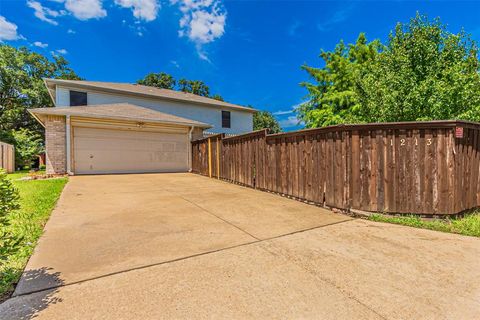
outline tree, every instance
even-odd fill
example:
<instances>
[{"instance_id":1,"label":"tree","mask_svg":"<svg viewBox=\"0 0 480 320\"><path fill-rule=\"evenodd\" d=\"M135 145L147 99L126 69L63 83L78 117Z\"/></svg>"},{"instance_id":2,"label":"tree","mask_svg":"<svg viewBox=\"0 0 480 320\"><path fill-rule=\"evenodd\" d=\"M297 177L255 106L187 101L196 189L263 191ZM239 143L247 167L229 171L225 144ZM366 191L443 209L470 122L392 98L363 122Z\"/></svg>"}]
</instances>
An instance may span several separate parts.
<instances>
[{"instance_id":1,"label":"tree","mask_svg":"<svg viewBox=\"0 0 480 320\"><path fill-rule=\"evenodd\" d=\"M217 94L216 94L211 97L211 98L219 101L224 101L223 97L221 95Z\"/></svg>"},{"instance_id":2,"label":"tree","mask_svg":"<svg viewBox=\"0 0 480 320\"><path fill-rule=\"evenodd\" d=\"M321 68L303 67L313 79L314 83L301 83L308 91L308 100L297 109L299 117L305 122L307 127L315 127L343 123L436 120L437 119L460 119L480 121L480 72L477 46L464 31L454 34L448 32L438 19L430 22L427 17L418 14L407 24L399 23L391 34L386 45L382 45L378 40L368 43L362 33L356 43L346 46L341 41L333 52L322 52L321 56L325 62L325 67Z\"/></svg>"},{"instance_id":3,"label":"tree","mask_svg":"<svg viewBox=\"0 0 480 320\"><path fill-rule=\"evenodd\" d=\"M180 91L210 98L221 101L224 101L222 96L218 95L219 94L211 95L209 86L200 80L190 80L183 78L177 81L175 79L173 76L164 72L158 73L151 73L147 74L144 78L137 81L138 85L139 84L161 88Z\"/></svg>"},{"instance_id":4,"label":"tree","mask_svg":"<svg viewBox=\"0 0 480 320\"><path fill-rule=\"evenodd\" d=\"M210 97L210 90L208 86L202 81L198 80L192 80L182 79L180 80L179 81L179 90L185 92L191 93L202 96L206 97Z\"/></svg>"},{"instance_id":5,"label":"tree","mask_svg":"<svg viewBox=\"0 0 480 320\"><path fill-rule=\"evenodd\" d=\"M143 79L137 81L138 84L160 88L172 90L175 88L176 84L176 80L170 75L164 72L159 72L161 73L150 73L146 75Z\"/></svg>"},{"instance_id":6,"label":"tree","mask_svg":"<svg viewBox=\"0 0 480 320\"><path fill-rule=\"evenodd\" d=\"M330 125L347 122L357 122L354 111L359 108L358 94L355 90L355 85L359 75L366 65L371 64L375 59L381 46L379 42L375 41L368 43L364 34L362 32L359 36L355 44L345 45L342 40L335 48L333 52L322 51L320 57L325 61L325 67L321 68L310 67L305 65L301 67L314 79L315 83L302 82L301 86L305 87L308 91L308 101L302 104L297 110L300 120L305 122L306 127L317 127Z\"/></svg>"},{"instance_id":7,"label":"tree","mask_svg":"<svg viewBox=\"0 0 480 320\"><path fill-rule=\"evenodd\" d=\"M12 132L21 128L25 128L32 132L36 132L43 135L43 129L26 110L30 108L47 107L54 106L42 79L44 78L80 79L68 65L68 63L62 56L54 56L53 59L49 59L43 55L33 52L26 48L17 48L7 45L0 45L0 139L5 141L14 143Z\"/></svg>"},{"instance_id":8,"label":"tree","mask_svg":"<svg viewBox=\"0 0 480 320\"><path fill-rule=\"evenodd\" d=\"M20 128L22 129L12 131L12 136L14 141L16 158L15 159L17 166L23 167L27 166L30 167L38 155L44 151L43 142L42 136L25 128Z\"/></svg>"},{"instance_id":9,"label":"tree","mask_svg":"<svg viewBox=\"0 0 480 320\"><path fill-rule=\"evenodd\" d=\"M253 129L255 130L268 129L269 134L270 133L278 133L282 131L278 122L272 114L271 112L265 111L259 111L254 113L253 120Z\"/></svg>"}]
</instances>

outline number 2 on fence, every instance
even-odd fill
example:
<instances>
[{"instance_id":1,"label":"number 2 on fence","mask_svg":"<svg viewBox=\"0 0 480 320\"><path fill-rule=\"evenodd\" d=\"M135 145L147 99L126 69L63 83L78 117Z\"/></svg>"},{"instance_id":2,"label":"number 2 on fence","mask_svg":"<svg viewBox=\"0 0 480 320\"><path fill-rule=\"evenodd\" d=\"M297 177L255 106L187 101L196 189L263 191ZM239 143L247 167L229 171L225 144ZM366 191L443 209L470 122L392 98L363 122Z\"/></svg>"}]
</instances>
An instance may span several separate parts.
<instances>
[{"instance_id":1,"label":"number 2 on fence","mask_svg":"<svg viewBox=\"0 0 480 320\"><path fill-rule=\"evenodd\" d=\"M405 146L406 144L406 139L402 138L401 140L400 138L400 146ZM432 144L432 138L427 138L426 141L427 139L426 145L429 146ZM418 141L416 137L415 140L415 146L418 146ZM393 139L390 139L390 146L393 146Z\"/></svg>"}]
</instances>

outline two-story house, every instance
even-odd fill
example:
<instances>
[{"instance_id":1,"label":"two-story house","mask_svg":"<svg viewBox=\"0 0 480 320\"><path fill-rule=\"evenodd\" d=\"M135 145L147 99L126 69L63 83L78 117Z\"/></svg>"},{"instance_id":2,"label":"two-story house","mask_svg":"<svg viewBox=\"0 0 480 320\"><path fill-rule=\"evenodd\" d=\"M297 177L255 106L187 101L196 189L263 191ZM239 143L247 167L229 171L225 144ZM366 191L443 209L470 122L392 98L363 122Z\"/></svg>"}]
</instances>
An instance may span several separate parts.
<instances>
[{"instance_id":1,"label":"two-story house","mask_svg":"<svg viewBox=\"0 0 480 320\"><path fill-rule=\"evenodd\" d=\"M253 127L253 117L254 109L187 93L134 84L51 79L45 79L45 84L56 107L31 109L30 113L45 127L45 140L47 173L58 174L138 173L147 172L185 172L191 168L191 151L190 142L203 136L203 129L215 133L239 134L251 131Z\"/></svg>"}]
</instances>

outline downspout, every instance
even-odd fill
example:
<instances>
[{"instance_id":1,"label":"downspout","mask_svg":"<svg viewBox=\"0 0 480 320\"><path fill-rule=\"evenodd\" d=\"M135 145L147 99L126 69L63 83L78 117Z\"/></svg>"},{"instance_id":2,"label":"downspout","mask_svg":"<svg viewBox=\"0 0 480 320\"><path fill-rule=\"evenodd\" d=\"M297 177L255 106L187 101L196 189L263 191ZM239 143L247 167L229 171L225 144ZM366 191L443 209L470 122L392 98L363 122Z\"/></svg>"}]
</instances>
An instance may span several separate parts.
<instances>
[{"instance_id":1,"label":"downspout","mask_svg":"<svg viewBox=\"0 0 480 320\"><path fill-rule=\"evenodd\" d=\"M71 170L71 128L70 115L66 115L66 170L68 175L73 175L73 173Z\"/></svg>"},{"instance_id":2,"label":"downspout","mask_svg":"<svg viewBox=\"0 0 480 320\"><path fill-rule=\"evenodd\" d=\"M188 157L188 162L189 172L192 172L192 144L191 146L192 139L192 135L194 128L194 126L193 126L191 127L190 127L188 135L189 136L189 140Z\"/></svg>"}]
</instances>

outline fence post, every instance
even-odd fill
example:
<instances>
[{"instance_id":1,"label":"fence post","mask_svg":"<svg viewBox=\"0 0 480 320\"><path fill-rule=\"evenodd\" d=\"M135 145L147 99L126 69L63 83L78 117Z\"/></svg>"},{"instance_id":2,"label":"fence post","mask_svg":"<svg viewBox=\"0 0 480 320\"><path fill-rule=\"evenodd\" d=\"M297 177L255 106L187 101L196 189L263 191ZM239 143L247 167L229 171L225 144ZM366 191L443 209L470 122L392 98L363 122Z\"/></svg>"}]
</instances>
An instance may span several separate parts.
<instances>
[{"instance_id":1,"label":"fence post","mask_svg":"<svg viewBox=\"0 0 480 320\"><path fill-rule=\"evenodd\" d=\"M221 138L217 137L216 144L216 153L217 171L217 179L220 179L220 142L219 144L220 139Z\"/></svg>"},{"instance_id":2,"label":"fence post","mask_svg":"<svg viewBox=\"0 0 480 320\"><path fill-rule=\"evenodd\" d=\"M211 138L208 138L208 166L209 176L211 179L212 175L212 165L211 144Z\"/></svg>"}]
</instances>

